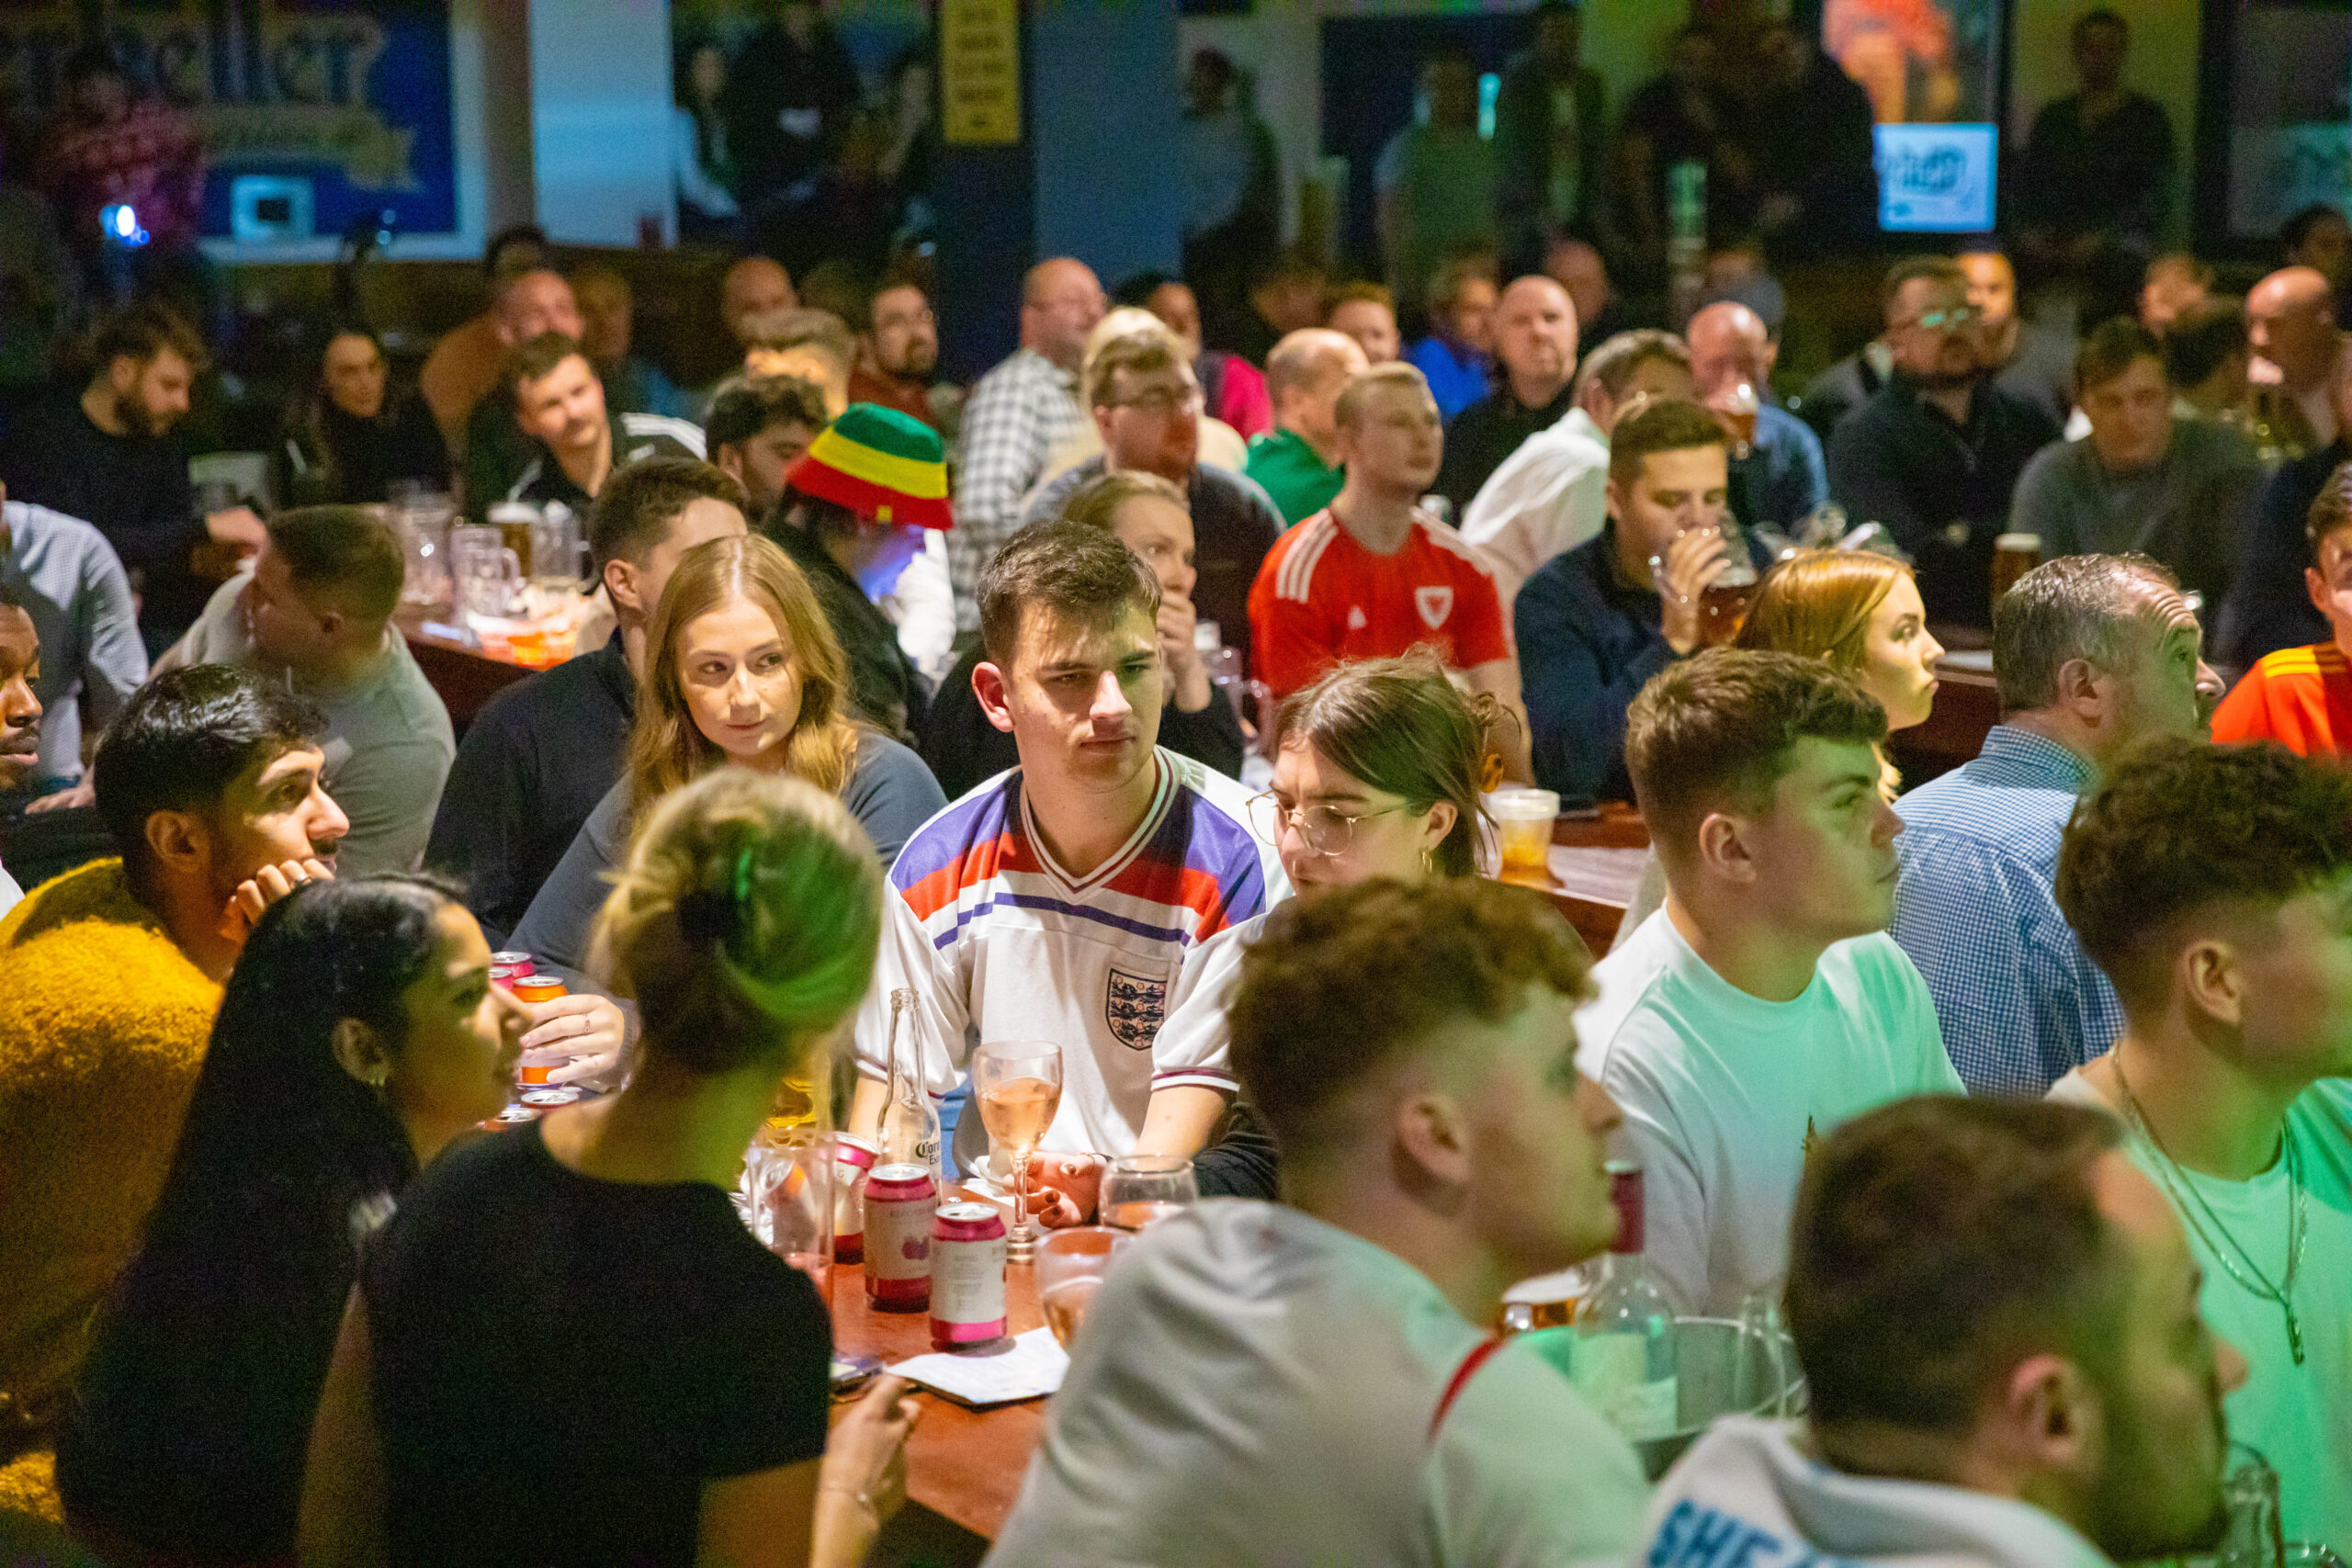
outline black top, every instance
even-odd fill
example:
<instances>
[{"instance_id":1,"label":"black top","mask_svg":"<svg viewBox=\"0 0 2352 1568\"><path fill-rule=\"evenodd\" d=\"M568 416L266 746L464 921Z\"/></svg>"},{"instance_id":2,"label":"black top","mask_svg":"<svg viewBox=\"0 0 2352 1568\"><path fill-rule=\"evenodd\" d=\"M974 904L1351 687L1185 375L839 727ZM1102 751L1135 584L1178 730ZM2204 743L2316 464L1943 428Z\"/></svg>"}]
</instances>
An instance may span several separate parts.
<instances>
[{"instance_id":1,"label":"black top","mask_svg":"<svg viewBox=\"0 0 2352 1568\"><path fill-rule=\"evenodd\" d=\"M759 531L778 544L800 567L813 589L847 661L851 701L856 715L895 739L910 742L921 728L929 699L922 678L899 641L897 628L813 534L777 516L763 523Z\"/></svg>"},{"instance_id":2,"label":"black top","mask_svg":"<svg viewBox=\"0 0 2352 1568\"><path fill-rule=\"evenodd\" d=\"M1830 492L1854 523L1879 521L1913 560L1928 619L1981 627L1990 626L1990 575L1995 538L2005 530L2013 492L2027 459L2062 434L2049 415L1995 384L1976 384L1966 425L1958 425L1920 394L1915 383L1899 375L1835 429L1826 454Z\"/></svg>"},{"instance_id":3,"label":"black top","mask_svg":"<svg viewBox=\"0 0 2352 1568\"><path fill-rule=\"evenodd\" d=\"M808 1277L754 1240L723 1190L707 1183L630 1184L587 1179L557 1163L536 1125L479 1137L445 1154L413 1184L361 1271L374 1351L373 1404L384 1450L391 1560L404 1563L692 1564L703 1483L820 1458L826 1444L831 1336L826 1309Z\"/></svg>"},{"instance_id":4,"label":"black top","mask_svg":"<svg viewBox=\"0 0 2352 1568\"><path fill-rule=\"evenodd\" d=\"M636 684L617 630L605 646L526 679L494 694L468 729L447 776L425 854L426 866L458 878L466 888L466 901L494 946L504 940L621 773L636 700Z\"/></svg>"},{"instance_id":5,"label":"black top","mask_svg":"<svg viewBox=\"0 0 2352 1568\"><path fill-rule=\"evenodd\" d=\"M176 635L194 623L210 592L191 571L192 551L206 538L185 453L166 436L112 435L92 423L74 392L63 392L28 411L1 469L11 499L35 503L94 524L116 549L141 597L141 623L152 635Z\"/></svg>"},{"instance_id":6,"label":"black top","mask_svg":"<svg viewBox=\"0 0 2352 1568\"><path fill-rule=\"evenodd\" d=\"M1232 1105L1211 1143L1193 1159L1199 1196L1253 1198L1272 1202L1280 1197L1280 1162L1278 1147L1272 1134L1249 1102L1242 1100Z\"/></svg>"},{"instance_id":7,"label":"black top","mask_svg":"<svg viewBox=\"0 0 2352 1568\"><path fill-rule=\"evenodd\" d=\"M348 1230L329 1247L301 1246L283 1204L252 1216L243 1229L215 1225L201 1256L191 1256L186 1234L160 1242L154 1233L114 1289L94 1346L79 1375L58 1448L58 1485L74 1517L166 1558L233 1562L291 1557L310 1431L357 1264ZM369 1212L364 1203L352 1210L350 1231L361 1228Z\"/></svg>"},{"instance_id":8,"label":"black top","mask_svg":"<svg viewBox=\"0 0 2352 1568\"><path fill-rule=\"evenodd\" d=\"M1020 763L1015 738L989 724L971 686L972 672L986 655L977 645L963 656L933 699L919 743L920 752L949 800L958 799L974 786ZM1158 744L1238 779L1245 749L1244 736L1230 701L1213 688L1210 703L1197 713L1183 713L1171 699L1163 705Z\"/></svg>"},{"instance_id":9,"label":"black top","mask_svg":"<svg viewBox=\"0 0 2352 1568\"><path fill-rule=\"evenodd\" d=\"M2308 511L2336 466L2352 461L2352 433L2334 444L2283 465L2271 478L2242 544L2238 568L2220 617L2217 643L2220 659L2242 671L2272 651L2331 640L2330 624L2310 602L2303 573L2311 557L2306 534Z\"/></svg>"},{"instance_id":10,"label":"black top","mask_svg":"<svg viewBox=\"0 0 2352 1568\"><path fill-rule=\"evenodd\" d=\"M1552 400L1536 409L1521 404L1506 381L1486 398L1463 410L1445 431L1442 464L1432 489L1453 502L1456 525L1485 482L1529 437L1555 424L1573 407L1572 388L1565 386Z\"/></svg>"},{"instance_id":11,"label":"black top","mask_svg":"<svg viewBox=\"0 0 2352 1568\"><path fill-rule=\"evenodd\" d=\"M2125 239L2143 249L2152 244L2164 220L2175 153L2173 128L2162 105L2143 94L2126 93L2119 106L2101 120L2085 120L2080 94L2055 100L2038 113L2018 163L2016 220L2022 224L2047 227L2062 234L2100 232Z\"/></svg>"},{"instance_id":12,"label":"black top","mask_svg":"<svg viewBox=\"0 0 2352 1568\"><path fill-rule=\"evenodd\" d=\"M280 504L288 506L330 503L377 503L388 501L394 481L413 481L433 491L447 492L452 480L448 453L427 406L413 395L391 402L379 417L361 420L322 398L315 423L303 419L287 432L276 455Z\"/></svg>"},{"instance_id":13,"label":"black top","mask_svg":"<svg viewBox=\"0 0 2352 1568\"><path fill-rule=\"evenodd\" d=\"M1631 702L1650 679L1675 658L1662 630L1662 602L1655 589L1627 582L1617 566L1613 522L1594 540L1555 558L1529 578L1519 592L1514 615L1536 783L1561 795L1564 804L1583 805L1598 798L1630 799L1633 792L1623 756L1625 716Z\"/></svg>"}]
</instances>

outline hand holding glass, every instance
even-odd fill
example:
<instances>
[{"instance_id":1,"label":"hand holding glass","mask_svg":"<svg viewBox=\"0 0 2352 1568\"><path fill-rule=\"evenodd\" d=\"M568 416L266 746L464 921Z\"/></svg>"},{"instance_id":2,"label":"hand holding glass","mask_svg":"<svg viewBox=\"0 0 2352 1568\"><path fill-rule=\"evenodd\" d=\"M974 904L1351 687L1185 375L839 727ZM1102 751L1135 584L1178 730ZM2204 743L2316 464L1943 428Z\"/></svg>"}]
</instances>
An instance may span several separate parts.
<instances>
[{"instance_id":1,"label":"hand holding glass","mask_svg":"<svg viewBox=\"0 0 2352 1568\"><path fill-rule=\"evenodd\" d=\"M993 1146L1009 1154L1013 1163L1014 1223L1008 1239L1008 1257L1023 1261L1034 1256L1037 1234L1029 1220L1023 1191L1030 1160L1055 1119L1062 1090L1063 1063L1060 1046L1046 1041L1012 1041L983 1043L973 1055L971 1070L974 1092Z\"/></svg>"},{"instance_id":2,"label":"hand holding glass","mask_svg":"<svg viewBox=\"0 0 2352 1568\"><path fill-rule=\"evenodd\" d=\"M1114 1159L1104 1178L1101 1196L1101 1213L1106 1225L1136 1233L1198 1201L1199 1192L1191 1160L1183 1156L1130 1155Z\"/></svg>"}]
</instances>

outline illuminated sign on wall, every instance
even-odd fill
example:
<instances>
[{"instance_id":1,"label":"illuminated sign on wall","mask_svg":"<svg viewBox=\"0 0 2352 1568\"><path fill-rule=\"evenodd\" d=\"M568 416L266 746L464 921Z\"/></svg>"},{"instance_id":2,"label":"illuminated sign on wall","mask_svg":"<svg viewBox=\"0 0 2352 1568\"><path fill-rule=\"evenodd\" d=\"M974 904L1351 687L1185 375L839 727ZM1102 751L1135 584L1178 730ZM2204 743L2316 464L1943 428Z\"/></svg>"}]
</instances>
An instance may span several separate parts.
<instances>
[{"instance_id":1,"label":"illuminated sign on wall","mask_svg":"<svg viewBox=\"0 0 2352 1568\"><path fill-rule=\"evenodd\" d=\"M1885 231L1962 233L1989 231L1995 224L1997 131L1992 124L1878 124L1874 129L1875 161L1880 181L1880 226Z\"/></svg>"}]
</instances>

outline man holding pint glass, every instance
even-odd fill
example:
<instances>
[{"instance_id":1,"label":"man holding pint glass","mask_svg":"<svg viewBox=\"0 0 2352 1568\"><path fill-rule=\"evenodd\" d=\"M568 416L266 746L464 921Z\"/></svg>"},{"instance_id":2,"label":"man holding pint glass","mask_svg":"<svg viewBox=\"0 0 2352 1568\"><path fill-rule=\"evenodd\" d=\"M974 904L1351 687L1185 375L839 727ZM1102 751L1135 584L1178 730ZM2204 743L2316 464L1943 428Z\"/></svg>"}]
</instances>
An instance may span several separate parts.
<instances>
[{"instance_id":1,"label":"man holding pint glass","mask_svg":"<svg viewBox=\"0 0 2352 1568\"><path fill-rule=\"evenodd\" d=\"M1630 798L1631 785L1623 759L1626 708L1651 675L1702 647L1727 643L1736 636L1760 564L1736 528L1728 532L1726 432L1713 414L1694 401L1657 399L1623 416L1612 434L1606 494L1607 524L1600 536L1547 562L1522 587L1514 611L1537 782L1570 799Z\"/></svg>"}]
</instances>

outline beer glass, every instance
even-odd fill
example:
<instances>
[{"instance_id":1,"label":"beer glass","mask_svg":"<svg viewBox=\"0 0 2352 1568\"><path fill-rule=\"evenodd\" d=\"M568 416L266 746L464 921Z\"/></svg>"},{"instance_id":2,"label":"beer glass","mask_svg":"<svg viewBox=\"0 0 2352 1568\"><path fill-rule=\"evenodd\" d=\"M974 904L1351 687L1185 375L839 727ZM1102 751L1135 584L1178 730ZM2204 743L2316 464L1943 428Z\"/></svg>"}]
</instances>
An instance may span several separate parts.
<instances>
[{"instance_id":1,"label":"beer glass","mask_svg":"<svg viewBox=\"0 0 2352 1568\"><path fill-rule=\"evenodd\" d=\"M1070 1348L1113 1260L1130 1239L1129 1233L1105 1226L1080 1226L1056 1231L1043 1239L1037 1256L1036 1266L1042 1312L1057 1340L1066 1350Z\"/></svg>"},{"instance_id":2,"label":"beer glass","mask_svg":"<svg viewBox=\"0 0 2352 1568\"><path fill-rule=\"evenodd\" d=\"M1183 1156L1131 1155L1114 1158L1104 1177L1100 1196L1100 1211L1105 1224L1125 1232L1138 1232L1198 1201L1198 1188L1191 1160Z\"/></svg>"},{"instance_id":3,"label":"beer glass","mask_svg":"<svg viewBox=\"0 0 2352 1568\"><path fill-rule=\"evenodd\" d=\"M1063 1088L1063 1058L1058 1044L1039 1041L985 1042L972 1055L972 1091L993 1146L1003 1150L1012 1157L1014 1197L1013 1226L1008 1236L1008 1259L1026 1261L1035 1256L1038 1237L1027 1213L1024 1190L1030 1162L1056 1117Z\"/></svg>"},{"instance_id":4,"label":"beer glass","mask_svg":"<svg viewBox=\"0 0 2352 1568\"><path fill-rule=\"evenodd\" d=\"M2005 533L1996 537L1991 588L1992 597L1997 600L2024 575L2041 563L2041 540L2038 536L2025 533Z\"/></svg>"},{"instance_id":5,"label":"beer glass","mask_svg":"<svg viewBox=\"0 0 2352 1568\"><path fill-rule=\"evenodd\" d=\"M1501 870L1542 876L1548 874L1551 840L1561 801L1555 791L1532 788L1503 788L1486 796L1486 807L1496 826Z\"/></svg>"},{"instance_id":6,"label":"beer glass","mask_svg":"<svg viewBox=\"0 0 2352 1568\"><path fill-rule=\"evenodd\" d=\"M1736 559L1702 592L1699 628L1700 644L1703 648L1727 646L1736 638L1758 585L1758 574L1749 566Z\"/></svg>"}]
</instances>

